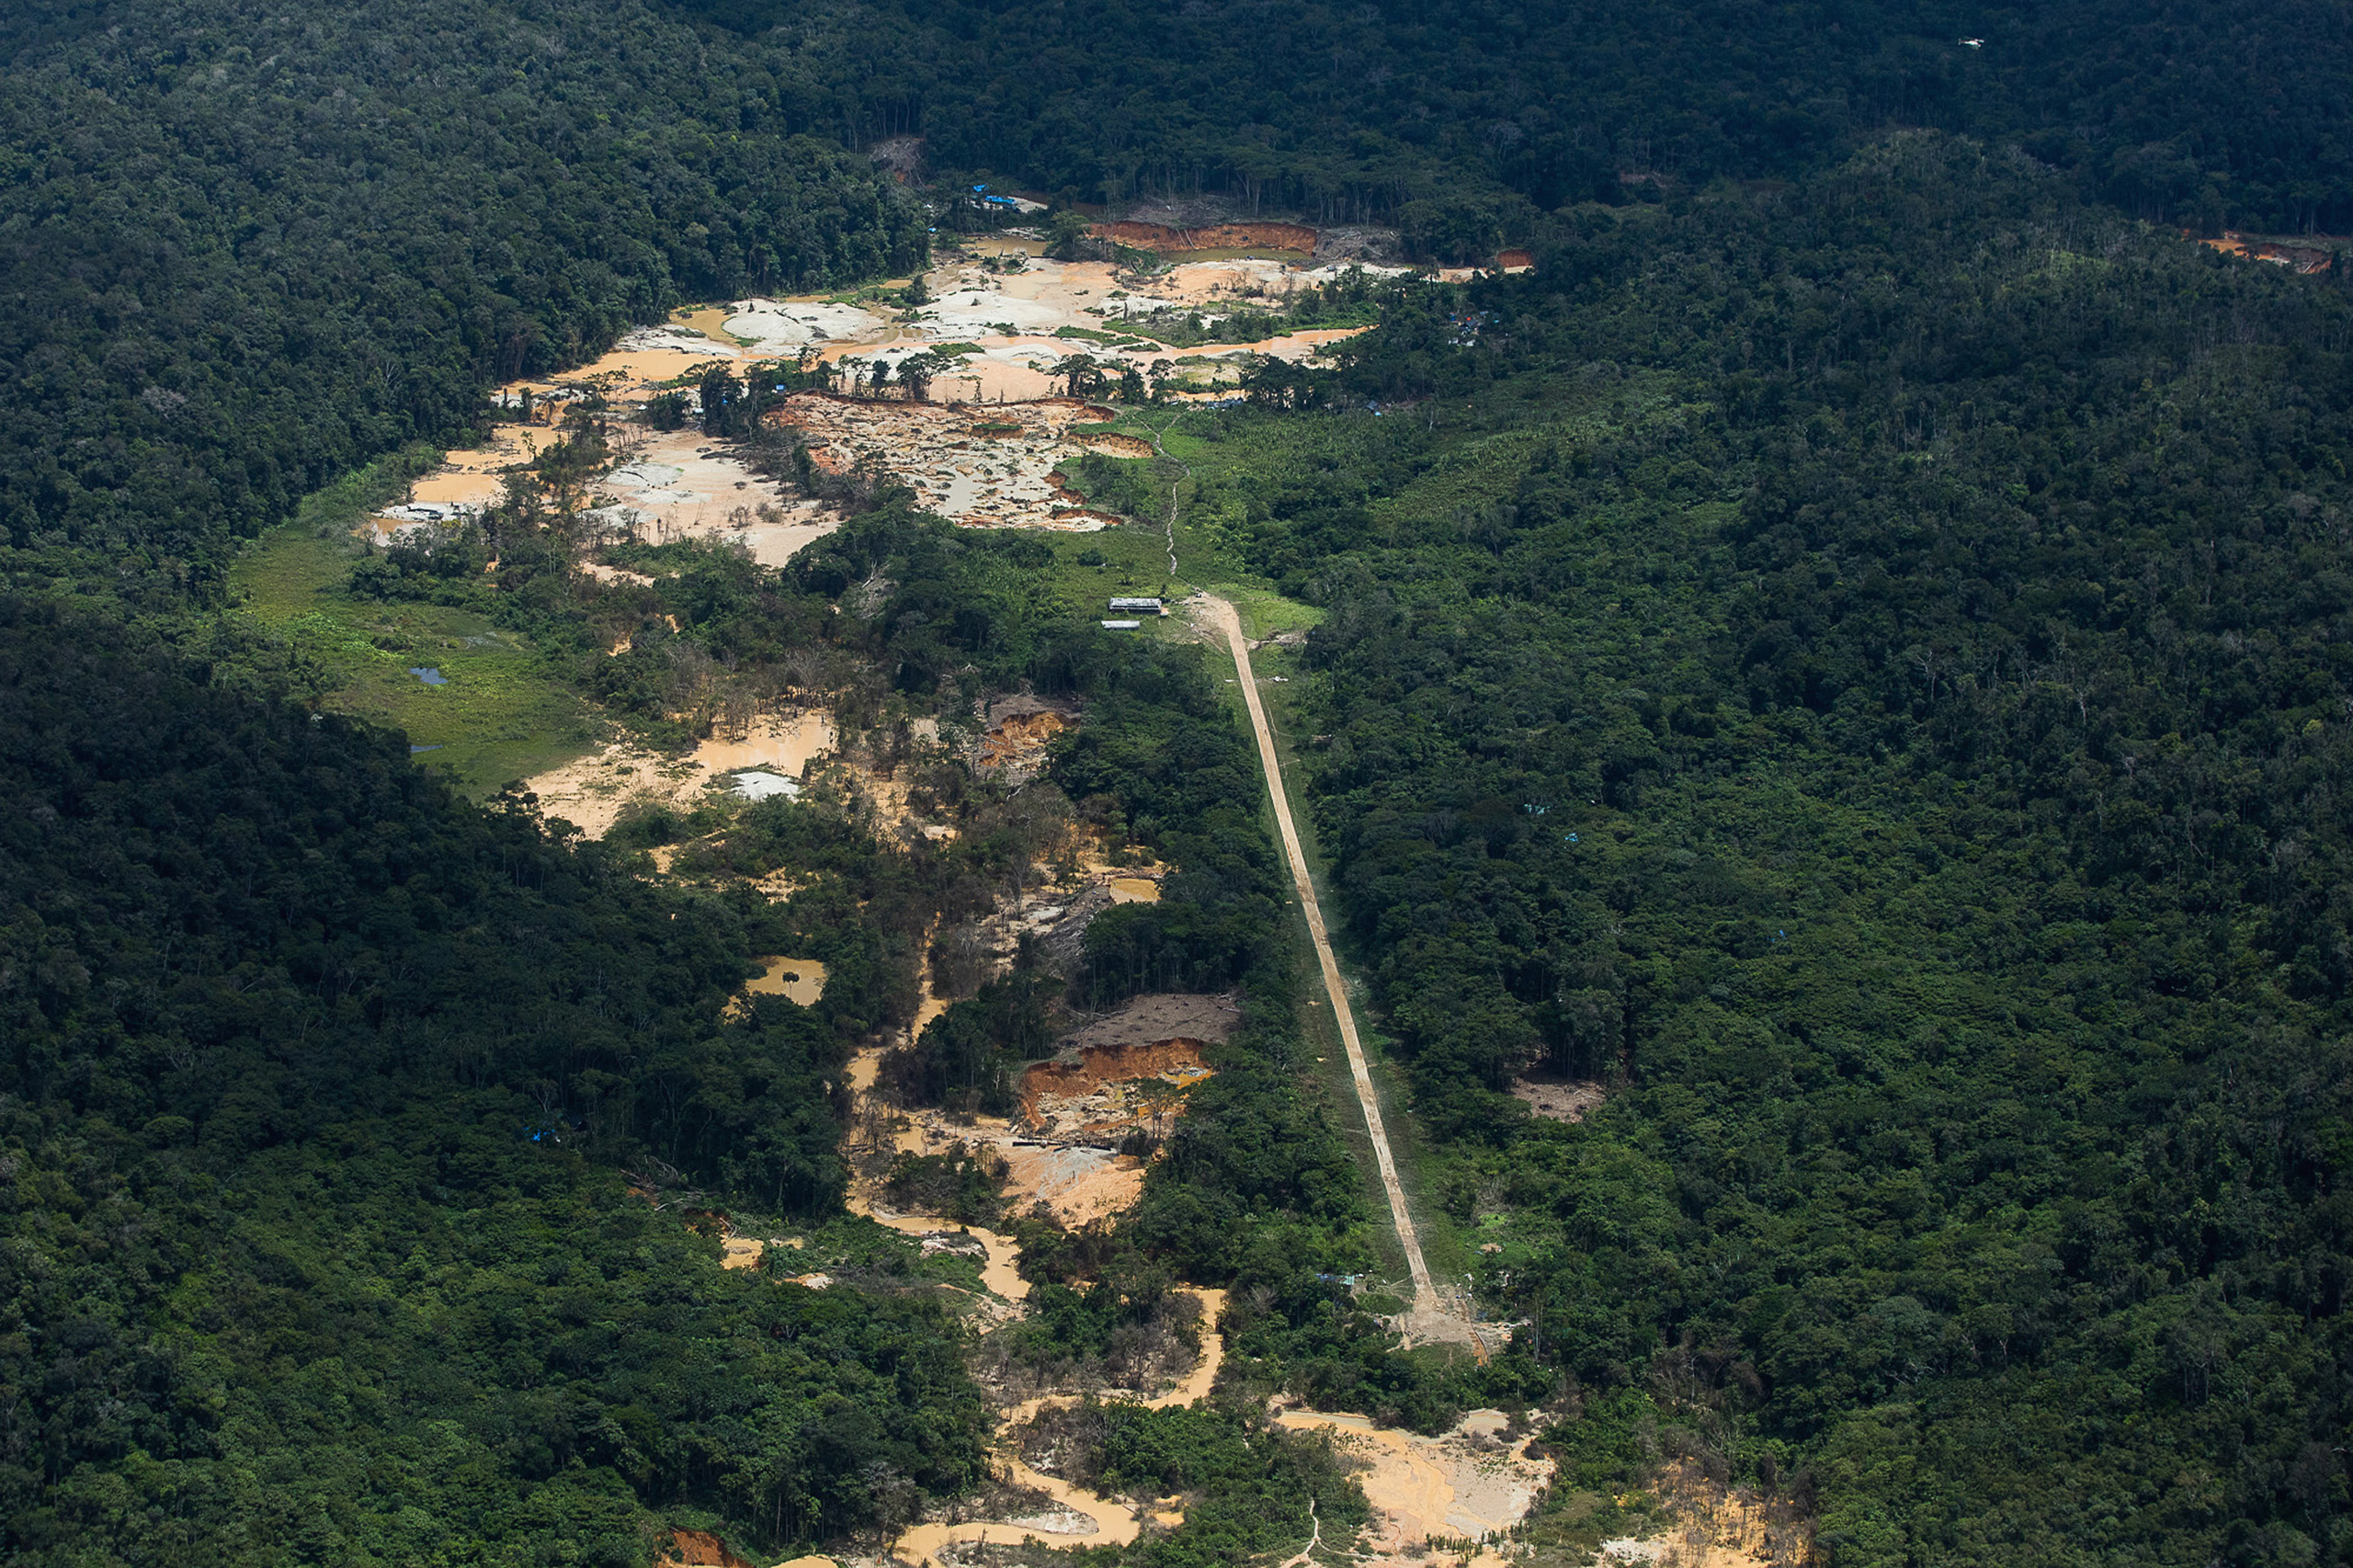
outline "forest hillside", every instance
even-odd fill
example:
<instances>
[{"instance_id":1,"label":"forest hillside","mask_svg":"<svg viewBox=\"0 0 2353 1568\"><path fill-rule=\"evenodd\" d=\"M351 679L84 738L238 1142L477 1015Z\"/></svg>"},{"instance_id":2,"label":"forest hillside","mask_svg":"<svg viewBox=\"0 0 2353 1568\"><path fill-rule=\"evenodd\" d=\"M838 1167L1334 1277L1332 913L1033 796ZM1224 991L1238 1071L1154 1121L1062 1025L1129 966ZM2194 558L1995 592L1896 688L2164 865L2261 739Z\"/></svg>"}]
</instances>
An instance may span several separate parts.
<instances>
[{"instance_id":1,"label":"forest hillside","mask_svg":"<svg viewBox=\"0 0 2353 1568\"><path fill-rule=\"evenodd\" d=\"M1918 135L1779 193L1723 192L1682 210L1579 208L1530 276L1482 281L1453 301L1410 295L1323 381L1267 385L1264 409L1218 415L1187 449L1203 512L1250 562L1326 612L1306 644L1308 767L1337 893L1427 1125L1451 1150L1440 1187L1491 1247L1484 1276L1632 1442L1808 1498L1836 1562L2307 1561L2343 1541L2348 987L2347 757L2353 309L2340 282L2233 259L2072 202L2062 181L2021 154ZM1531 1116L1510 1093L1530 1080L1593 1084L1608 1100L1573 1123Z\"/></svg>"}]
</instances>

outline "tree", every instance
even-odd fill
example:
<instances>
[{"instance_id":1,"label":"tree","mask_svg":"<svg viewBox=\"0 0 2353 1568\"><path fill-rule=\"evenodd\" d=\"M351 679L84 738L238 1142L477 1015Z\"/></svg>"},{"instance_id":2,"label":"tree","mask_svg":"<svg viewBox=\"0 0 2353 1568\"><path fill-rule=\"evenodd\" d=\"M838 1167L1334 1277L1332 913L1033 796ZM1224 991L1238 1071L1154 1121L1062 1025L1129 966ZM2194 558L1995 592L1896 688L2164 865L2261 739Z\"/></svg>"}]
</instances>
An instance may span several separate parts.
<instances>
[{"instance_id":1,"label":"tree","mask_svg":"<svg viewBox=\"0 0 2353 1568\"><path fill-rule=\"evenodd\" d=\"M1072 210L1066 209L1052 214L1048 226L1047 256L1066 261L1084 259L1089 251L1099 248L1099 243L1090 239L1091 222L1085 215Z\"/></svg>"},{"instance_id":2,"label":"tree","mask_svg":"<svg viewBox=\"0 0 2353 1568\"><path fill-rule=\"evenodd\" d=\"M725 365L719 363L704 373L699 388L701 427L706 435L720 437L729 433L727 419L728 412L743 392L742 385Z\"/></svg>"},{"instance_id":3,"label":"tree","mask_svg":"<svg viewBox=\"0 0 2353 1568\"><path fill-rule=\"evenodd\" d=\"M1106 378L1097 361L1089 354L1079 353L1067 356L1055 363L1050 374L1064 381L1069 395L1074 398L1085 398L1099 395Z\"/></svg>"},{"instance_id":4,"label":"tree","mask_svg":"<svg viewBox=\"0 0 2353 1568\"><path fill-rule=\"evenodd\" d=\"M899 379L909 401L919 402L926 400L933 379L955 366L954 358L926 349L901 361L898 371Z\"/></svg>"}]
</instances>

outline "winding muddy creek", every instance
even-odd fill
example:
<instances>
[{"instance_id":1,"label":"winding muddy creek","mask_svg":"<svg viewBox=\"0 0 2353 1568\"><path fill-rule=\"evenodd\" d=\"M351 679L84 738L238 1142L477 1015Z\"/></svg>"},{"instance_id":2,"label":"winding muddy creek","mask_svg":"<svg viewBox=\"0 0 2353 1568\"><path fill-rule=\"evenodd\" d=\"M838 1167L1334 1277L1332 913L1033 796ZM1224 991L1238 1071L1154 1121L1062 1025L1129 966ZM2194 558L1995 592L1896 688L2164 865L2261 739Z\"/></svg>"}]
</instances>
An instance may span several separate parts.
<instances>
[{"instance_id":1,"label":"winding muddy creek","mask_svg":"<svg viewBox=\"0 0 2353 1568\"><path fill-rule=\"evenodd\" d=\"M1051 1392L1000 1408L1001 1439L991 1466L1001 1482L1046 1495L1056 1506L1092 1523L1089 1533L1066 1535L1033 1522L933 1522L912 1525L891 1544L890 1557L910 1568L938 1563L941 1550L959 1543L1018 1544L1027 1540L1049 1539L1074 1545L1127 1545L1135 1540L1142 1528L1138 1514L1128 1506L1032 1469L1015 1452L1010 1436L1047 1409L1074 1405L1084 1395ZM854 1182L848 1202L851 1210L907 1235L921 1237L951 1228L972 1236L986 1249L980 1277L984 1289L1017 1308L1029 1295L1030 1284L1017 1271L1021 1249L1008 1234L926 1216L895 1212L877 1206L871 1183ZM1223 1359L1223 1338L1214 1326L1225 1305L1223 1290L1190 1289L1201 1308L1205 1328L1199 1363L1174 1390L1142 1402L1148 1409L1185 1405L1207 1396ZM872 1046L858 1052L849 1079L860 1116L867 1114L885 1047ZM914 1039L945 1006L926 986L925 998L908 1032ZM901 1134L903 1145L911 1135L920 1144L920 1134ZM1176 1522L1174 1516L1161 1516L1163 1525Z\"/></svg>"}]
</instances>

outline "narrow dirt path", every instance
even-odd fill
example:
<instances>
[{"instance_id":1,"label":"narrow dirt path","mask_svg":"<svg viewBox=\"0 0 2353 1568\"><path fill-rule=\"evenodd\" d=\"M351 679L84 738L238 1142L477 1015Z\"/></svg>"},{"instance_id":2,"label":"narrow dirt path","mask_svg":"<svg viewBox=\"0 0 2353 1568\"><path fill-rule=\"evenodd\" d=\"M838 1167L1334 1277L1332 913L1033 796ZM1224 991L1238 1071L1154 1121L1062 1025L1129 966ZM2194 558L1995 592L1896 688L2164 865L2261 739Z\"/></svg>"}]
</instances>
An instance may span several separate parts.
<instances>
[{"instance_id":1,"label":"narrow dirt path","mask_svg":"<svg viewBox=\"0 0 2353 1568\"><path fill-rule=\"evenodd\" d=\"M1171 481L1171 494L1165 523L1165 540L1171 577L1175 577L1178 571L1174 535L1174 521L1178 510L1178 491L1184 479L1191 477L1189 467L1166 451L1163 438L1178 416L1173 415L1152 430L1152 445L1157 457L1176 465L1181 477Z\"/></svg>"},{"instance_id":2,"label":"narrow dirt path","mask_svg":"<svg viewBox=\"0 0 2353 1568\"><path fill-rule=\"evenodd\" d=\"M1290 808L1271 731L1256 684L1246 642L1234 606L1211 595L1200 598L1206 619L1223 631L1233 658L1256 740L1282 842L1345 1049L1396 1231L1414 1285L1415 1317L1443 1316L1444 1308L1421 1252L1385 1131L1375 1088Z\"/></svg>"},{"instance_id":3,"label":"narrow dirt path","mask_svg":"<svg viewBox=\"0 0 2353 1568\"><path fill-rule=\"evenodd\" d=\"M1313 1553L1320 1548L1320 1519L1317 1516L1315 1500L1311 1497L1309 1506L1312 1532L1310 1542L1300 1552L1279 1566L1279 1568L1307 1568L1314 1562Z\"/></svg>"},{"instance_id":4,"label":"narrow dirt path","mask_svg":"<svg viewBox=\"0 0 2353 1568\"><path fill-rule=\"evenodd\" d=\"M983 1521L916 1523L904 1530L888 1546L888 1559L901 1568L934 1568L950 1546L975 1543L1015 1545L1032 1540L1047 1545L1125 1546L1136 1540L1142 1525L1134 1508L1028 1467L1003 1437L1047 1408L1078 1403L1078 1394L1046 1394L999 1410L1000 1439L989 1457L990 1469L1001 1481L1043 1494L1058 1506L1092 1523L1092 1532L1074 1536L1033 1523ZM1027 1299L1031 1284L1017 1273L1020 1247L1011 1235L930 1216L900 1214L876 1206L877 1194L868 1183L854 1182L847 1201L850 1210L910 1236L956 1229L982 1242L986 1255L980 1273L983 1288L1017 1306ZM1224 1358L1223 1335L1215 1328L1226 1304L1225 1290L1180 1286L1198 1300L1202 1311L1202 1353L1193 1371L1168 1392L1142 1402L1150 1410L1186 1405L1207 1397ZM851 1066L850 1084L861 1105L873 1091L885 1045L873 1045L859 1052ZM905 1038L919 1038L923 1027L947 1005L926 985L925 999Z\"/></svg>"}]
</instances>

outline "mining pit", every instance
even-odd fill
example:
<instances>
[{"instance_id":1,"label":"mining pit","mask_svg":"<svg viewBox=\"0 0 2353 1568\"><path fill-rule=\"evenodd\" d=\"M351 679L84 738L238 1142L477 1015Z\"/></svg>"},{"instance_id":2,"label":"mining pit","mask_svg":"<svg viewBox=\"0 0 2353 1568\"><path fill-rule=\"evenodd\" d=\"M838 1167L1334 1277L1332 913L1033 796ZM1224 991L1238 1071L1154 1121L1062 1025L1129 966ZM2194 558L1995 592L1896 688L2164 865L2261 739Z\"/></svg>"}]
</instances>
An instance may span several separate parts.
<instances>
[{"instance_id":1,"label":"mining pit","mask_svg":"<svg viewBox=\"0 0 2353 1568\"><path fill-rule=\"evenodd\" d=\"M1084 1047L1072 1058L1035 1062L1023 1071L1020 1092L1022 1123L1029 1135L1063 1142L1114 1142L1131 1132L1165 1123L1182 1112L1182 1096L1213 1073L1201 1060L1201 1040L1174 1039L1148 1043Z\"/></svg>"},{"instance_id":2,"label":"mining pit","mask_svg":"<svg viewBox=\"0 0 2353 1568\"><path fill-rule=\"evenodd\" d=\"M497 505L508 474L522 472L552 439L567 409L592 397L624 415L667 387L691 384L714 362L742 371L756 361L814 356L869 375L877 360L895 367L915 354L945 349L954 365L933 378L931 400L801 393L790 398L781 418L809 433L817 463L838 473L867 461L909 483L925 506L963 526L1091 532L1119 519L1090 510L1057 476L1058 464L1091 448L1129 459L1151 456L1148 442L1083 427L1112 415L1064 399L1054 367L1079 353L1114 375L1165 360L1197 372L1186 398L1227 396L1257 358L1304 358L1363 328L1317 328L1249 343L1167 347L1134 334L1125 322L1165 309L1215 319L1340 277L1340 266L1315 262L1316 231L1290 223L1243 223L1176 229L1132 225L1188 259L1131 289L1110 263L1052 261L1034 239L975 240L926 275L928 303L907 312L836 298L751 299L677 312L666 324L631 330L594 363L554 377L517 380L497 390L493 402L529 421L500 426L485 447L454 453L362 529L381 542ZM624 419L612 468L590 487L586 515L594 531L656 540L692 537L736 544L765 564L779 565L839 525L838 514L753 471L730 447L690 429L661 433Z\"/></svg>"},{"instance_id":3,"label":"mining pit","mask_svg":"<svg viewBox=\"0 0 2353 1568\"><path fill-rule=\"evenodd\" d=\"M730 776L754 770L796 779L835 745L833 722L827 712L810 710L759 715L739 732L718 732L684 757L655 752L633 740L617 740L585 756L525 781L544 817L570 822L590 839L602 839L625 812L656 804L689 811L707 789L729 787Z\"/></svg>"}]
</instances>

